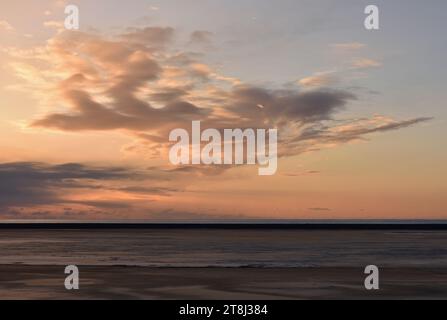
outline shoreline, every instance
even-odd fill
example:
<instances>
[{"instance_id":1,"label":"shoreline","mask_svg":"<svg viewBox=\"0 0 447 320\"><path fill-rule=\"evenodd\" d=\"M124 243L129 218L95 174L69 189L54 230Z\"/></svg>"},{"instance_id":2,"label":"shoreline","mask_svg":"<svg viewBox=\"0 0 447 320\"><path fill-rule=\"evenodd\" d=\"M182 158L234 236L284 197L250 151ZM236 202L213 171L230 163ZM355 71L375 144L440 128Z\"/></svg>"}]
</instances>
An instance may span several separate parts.
<instances>
[{"instance_id":1,"label":"shoreline","mask_svg":"<svg viewBox=\"0 0 447 320\"><path fill-rule=\"evenodd\" d=\"M240 223L236 222L232 223L228 223L224 222L220 223L179 223L175 222L169 223L138 223L88 222L28 222L18 223L0 222L0 230L34 229L53 230L88 230L103 229L107 230L138 229L180 230L192 230L196 229L201 230L205 229L216 230L369 230L424 231L447 230L447 222L416 222L367 222L363 223L353 222L352 223L342 222L321 223L317 222L286 222L264 223L248 222Z\"/></svg>"}]
</instances>

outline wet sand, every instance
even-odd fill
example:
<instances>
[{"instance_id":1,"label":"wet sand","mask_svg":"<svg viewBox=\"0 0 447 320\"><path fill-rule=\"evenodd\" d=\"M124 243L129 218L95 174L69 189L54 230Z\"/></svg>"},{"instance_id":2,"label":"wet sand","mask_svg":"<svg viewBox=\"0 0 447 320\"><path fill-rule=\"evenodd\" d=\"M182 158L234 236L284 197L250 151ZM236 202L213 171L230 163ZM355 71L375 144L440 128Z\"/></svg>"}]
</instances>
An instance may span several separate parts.
<instances>
[{"instance_id":1,"label":"wet sand","mask_svg":"<svg viewBox=\"0 0 447 320\"><path fill-rule=\"evenodd\" d=\"M0 299L162 299L166 300L177 299L229 299L233 300L256 299L263 300L286 299L447 299L447 269L443 268L390 268L382 269L380 275L380 291L368 291L363 288L364 276L362 268L269 268L265 269L247 268L162 268L107 266L80 266L80 291L67 291L64 286L65 275L63 266L0 265Z\"/></svg>"}]
</instances>

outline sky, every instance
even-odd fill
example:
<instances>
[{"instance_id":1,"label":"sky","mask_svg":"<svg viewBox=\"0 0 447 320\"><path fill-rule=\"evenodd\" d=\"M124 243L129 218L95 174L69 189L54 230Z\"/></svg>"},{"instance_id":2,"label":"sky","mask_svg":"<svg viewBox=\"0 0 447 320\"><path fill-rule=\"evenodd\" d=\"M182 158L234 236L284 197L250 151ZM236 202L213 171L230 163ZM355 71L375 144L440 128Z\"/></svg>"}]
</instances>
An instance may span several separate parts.
<instances>
[{"instance_id":1,"label":"sky","mask_svg":"<svg viewBox=\"0 0 447 320\"><path fill-rule=\"evenodd\" d=\"M374 1L380 11L380 30L367 30L364 26L366 1L294 0L199 0L127 1L113 0L83 1L43 0L0 2L0 215L0 219L67 219L74 220L155 219L159 220L230 219L446 219L447 189L446 112L445 19L447 4L444 0L416 1L412 0ZM215 165L173 166L168 159L170 130L191 127L192 121L201 121L206 128L278 128L278 170L274 176L258 176L256 166L221 166ZM69 4L78 5L80 17L80 30L64 29L65 7Z\"/></svg>"}]
</instances>

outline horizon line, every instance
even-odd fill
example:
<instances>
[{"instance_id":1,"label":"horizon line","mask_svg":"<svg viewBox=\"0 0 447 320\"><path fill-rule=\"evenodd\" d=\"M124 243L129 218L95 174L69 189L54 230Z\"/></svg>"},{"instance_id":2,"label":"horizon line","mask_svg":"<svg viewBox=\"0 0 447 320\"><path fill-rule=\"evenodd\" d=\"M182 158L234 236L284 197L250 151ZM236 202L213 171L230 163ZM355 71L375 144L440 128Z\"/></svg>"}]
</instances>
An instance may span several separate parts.
<instances>
[{"instance_id":1,"label":"horizon line","mask_svg":"<svg viewBox=\"0 0 447 320\"><path fill-rule=\"evenodd\" d=\"M0 220L0 229L69 229L73 230L78 229L186 229L234 229L232 230L249 229L259 230L266 229L291 230L379 230L447 230L447 220L395 219L383 219L355 220L351 219L323 220L298 220L261 220L229 221L225 220L205 221L141 221L64 221L32 221L28 220L24 221Z\"/></svg>"}]
</instances>

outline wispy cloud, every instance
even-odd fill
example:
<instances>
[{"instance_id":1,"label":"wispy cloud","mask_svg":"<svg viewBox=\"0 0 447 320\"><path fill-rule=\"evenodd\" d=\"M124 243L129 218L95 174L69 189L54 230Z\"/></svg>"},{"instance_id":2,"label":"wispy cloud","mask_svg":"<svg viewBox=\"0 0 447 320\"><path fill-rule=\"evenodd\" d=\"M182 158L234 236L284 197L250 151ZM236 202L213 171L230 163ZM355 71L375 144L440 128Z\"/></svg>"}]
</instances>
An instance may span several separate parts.
<instances>
[{"instance_id":1,"label":"wispy cloud","mask_svg":"<svg viewBox=\"0 0 447 320\"><path fill-rule=\"evenodd\" d=\"M213 43L213 33L210 32L205 30L197 30L193 32L192 32L190 36L190 39L188 44L192 46L204 46L209 48L212 47Z\"/></svg>"},{"instance_id":2,"label":"wispy cloud","mask_svg":"<svg viewBox=\"0 0 447 320\"><path fill-rule=\"evenodd\" d=\"M350 52L357 51L359 50L367 47L366 44L358 42L352 42L348 43L341 43L331 44L330 47L338 51L346 52Z\"/></svg>"},{"instance_id":3,"label":"wispy cloud","mask_svg":"<svg viewBox=\"0 0 447 320\"><path fill-rule=\"evenodd\" d=\"M355 59L352 63L352 67L356 69L363 69L381 67L382 65L382 63L376 60L367 58L358 58L360 59Z\"/></svg>"},{"instance_id":4,"label":"wispy cloud","mask_svg":"<svg viewBox=\"0 0 447 320\"><path fill-rule=\"evenodd\" d=\"M298 84L303 87L308 88L326 87L334 85L338 81L337 77L334 72L319 72L315 74L304 78L303 78L298 81Z\"/></svg>"},{"instance_id":5,"label":"wispy cloud","mask_svg":"<svg viewBox=\"0 0 447 320\"><path fill-rule=\"evenodd\" d=\"M45 21L43 22L43 26L47 28L62 29L64 28L64 25L62 21L50 20L49 21Z\"/></svg>"},{"instance_id":6,"label":"wispy cloud","mask_svg":"<svg viewBox=\"0 0 447 320\"><path fill-rule=\"evenodd\" d=\"M15 29L8 21L4 20L0 20L0 30L10 31L14 31Z\"/></svg>"}]
</instances>

